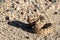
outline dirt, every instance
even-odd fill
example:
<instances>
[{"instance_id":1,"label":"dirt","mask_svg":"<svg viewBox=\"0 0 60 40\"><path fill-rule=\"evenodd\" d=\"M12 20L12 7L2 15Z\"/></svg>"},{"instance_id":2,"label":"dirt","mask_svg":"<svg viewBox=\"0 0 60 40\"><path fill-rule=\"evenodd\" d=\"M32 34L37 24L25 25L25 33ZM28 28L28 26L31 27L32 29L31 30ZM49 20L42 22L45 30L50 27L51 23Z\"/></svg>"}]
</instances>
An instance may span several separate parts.
<instances>
[{"instance_id":1,"label":"dirt","mask_svg":"<svg viewBox=\"0 0 60 40\"><path fill-rule=\"evenodd\" d=\"M60 0L0 0L0 40L60 40Z\"/></svg>"}]
</instances>

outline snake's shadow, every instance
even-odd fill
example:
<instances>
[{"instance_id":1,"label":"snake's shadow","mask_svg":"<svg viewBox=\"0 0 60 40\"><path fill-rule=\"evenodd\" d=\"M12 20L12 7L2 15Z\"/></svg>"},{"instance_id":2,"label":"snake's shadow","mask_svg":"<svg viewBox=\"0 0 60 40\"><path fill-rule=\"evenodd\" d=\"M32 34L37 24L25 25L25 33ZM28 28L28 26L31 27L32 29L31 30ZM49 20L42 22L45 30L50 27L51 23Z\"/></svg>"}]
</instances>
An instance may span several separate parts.
<instances>
[{"instance_id":1,"label":"snake's shadow","mask_svg":"<svg viewBox=\"0 0 60 40\"><path fill-rule=\"evenodd\" d=\"M32 33L34 33L33 28L32 28L35 24L35 22L28 24L18 21L9 21L8 24L17 28L20 28L25 31Z\"/></svg>"}]
</instances>

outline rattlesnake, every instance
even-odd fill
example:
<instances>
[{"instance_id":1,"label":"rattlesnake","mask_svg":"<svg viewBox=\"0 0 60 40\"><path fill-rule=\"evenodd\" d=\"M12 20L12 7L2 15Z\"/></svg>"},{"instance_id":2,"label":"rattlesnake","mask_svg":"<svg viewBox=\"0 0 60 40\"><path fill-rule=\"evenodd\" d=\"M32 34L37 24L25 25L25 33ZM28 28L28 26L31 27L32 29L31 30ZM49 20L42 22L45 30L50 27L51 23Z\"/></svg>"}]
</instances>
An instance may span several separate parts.
<instances>
[{"instance_id":1,"label":"rattlesnake","mask_svg":"<svg viewBox=\"0 0 60 40\"><path fill-rule=\"evenodd\" d=\"M53 26L52 23L47 23L45 17L41 15L38 15L36 19L37 20L33 20L34 18L33 17L31 18L28 17L28 22L31 23L34 21L35 21L35 24L33 28L34 30L33 31L38 34L46 35L53 32L54 30L55 29L51 26Z\"/></svg>"}]
</instances>

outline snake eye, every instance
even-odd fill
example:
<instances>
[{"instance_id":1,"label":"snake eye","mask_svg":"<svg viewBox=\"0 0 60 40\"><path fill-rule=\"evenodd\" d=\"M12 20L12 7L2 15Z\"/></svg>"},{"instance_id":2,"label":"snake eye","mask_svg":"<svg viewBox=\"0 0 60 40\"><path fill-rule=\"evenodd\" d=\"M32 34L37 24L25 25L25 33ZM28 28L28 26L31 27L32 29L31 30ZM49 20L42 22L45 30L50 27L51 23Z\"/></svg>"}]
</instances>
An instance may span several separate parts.
<instances>
[{"instance_id":1,"label":"snake eye","mask_svg":"<svg viewBox=\"0 0 60 40\"><path fill-rule=\"evenodd\" d=\"M40 21L43 22L44 18L44 16L40 15Z\"/></svg>"}]
</instances>

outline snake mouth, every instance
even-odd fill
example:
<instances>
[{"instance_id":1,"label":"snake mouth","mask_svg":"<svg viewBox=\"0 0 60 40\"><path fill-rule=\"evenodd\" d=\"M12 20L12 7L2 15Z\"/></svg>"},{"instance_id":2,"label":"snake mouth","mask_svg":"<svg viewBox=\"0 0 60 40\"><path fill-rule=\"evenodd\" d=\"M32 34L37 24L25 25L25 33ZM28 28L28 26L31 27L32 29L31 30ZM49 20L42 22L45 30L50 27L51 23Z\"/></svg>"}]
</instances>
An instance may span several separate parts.
<instances>
[{"instance_id":1,"label":"snake mouth","mask_svg":"<svg viewBox=\"0 0 60 40\"><path fill-rule=\"evenodd\" d=\"M40 29L45 29L53 25L51 24L53 23L47 23Z\"/></svg>"}]
</instances>

